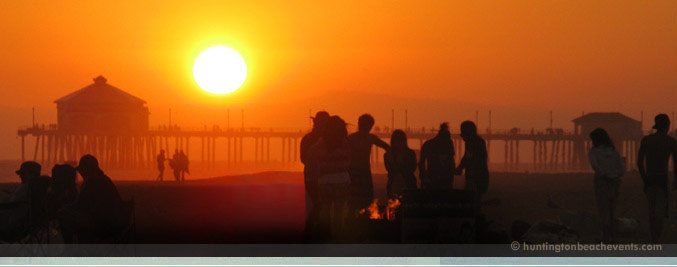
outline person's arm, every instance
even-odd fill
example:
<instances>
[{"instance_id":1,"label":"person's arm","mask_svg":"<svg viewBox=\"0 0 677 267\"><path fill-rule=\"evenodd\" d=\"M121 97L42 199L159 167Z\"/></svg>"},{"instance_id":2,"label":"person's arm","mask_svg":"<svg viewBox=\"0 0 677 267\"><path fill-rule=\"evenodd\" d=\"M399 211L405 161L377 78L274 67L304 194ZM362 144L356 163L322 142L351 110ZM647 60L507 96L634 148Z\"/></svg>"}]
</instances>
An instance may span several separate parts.
<instances>
[{"instance_id":1,"label":"person's arm","mask_svg":"<svg viewBox=\"0 0 677 267\"><path fill-rule=\"evenodd\" d=\"M645 162L646 150L645 143L645 139L642 139L638 153L637 164L638 170L641 177L644 183L645 182L646 183Z\"/></svg>"},{"instance_id":2,"label":"person's arm","mask_svg":"<svg viewBox=\"0 0 677 267\"><path fill-rule=\"evenodd\" d=\"M390 149L390 146L385 142L373 134L371 134L372 144L382 148L383 149L387 151L391 150Z\"/></svg>"},{"instance_id":3,"label":"person's arm","mask_svg":"<svg viewBox=\"0 0 677 267\"><path fill-rule=\"evenodd\" d=\"M456 175L460 175L464 169L466 169L468 165L468 161L472 160L471 159L472 153L472 147L469 147L468 143L466 143L465 146L466 148L463 156L455 170ZM453 160L453 156L452 154L452 158ZM452 150L453 152L453 147Z\"/></svg>"},{"instance_id":4,"label":"person's arm","mask_svg":"<svg viewBox=\"0 0 677 267\"><path fill-rule=\"evenodd\" d=\"M674 190L677 189L677 144L676 142L673 146L672 156L673 162L673 173L674 177L672 189Z\"/></svg>"}]
</instances>

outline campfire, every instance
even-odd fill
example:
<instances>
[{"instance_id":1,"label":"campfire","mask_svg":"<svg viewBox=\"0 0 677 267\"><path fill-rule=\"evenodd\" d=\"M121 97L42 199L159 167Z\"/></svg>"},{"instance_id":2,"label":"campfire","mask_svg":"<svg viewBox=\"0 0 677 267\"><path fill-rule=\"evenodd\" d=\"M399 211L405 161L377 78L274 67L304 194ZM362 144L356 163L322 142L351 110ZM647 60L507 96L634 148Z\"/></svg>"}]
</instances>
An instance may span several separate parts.
<instances>
[{"instance_id":1,"label":"campfire","mask_svg":"<svg viewBox=\"0 0 677 267\"><path fill-rule=\"evenodd\" d=\"M376 220L386 219L390 221L395 220L396 216L397 209L401 204L399 198L402 197L397 197L392 199L388 199L387 204L383 213L380 211L379 204L379 199L374 199L372 203L370 204L368 208L360 210L360 214L364 214L369 213L369 218Z\"/></svg>"}]
</instances>

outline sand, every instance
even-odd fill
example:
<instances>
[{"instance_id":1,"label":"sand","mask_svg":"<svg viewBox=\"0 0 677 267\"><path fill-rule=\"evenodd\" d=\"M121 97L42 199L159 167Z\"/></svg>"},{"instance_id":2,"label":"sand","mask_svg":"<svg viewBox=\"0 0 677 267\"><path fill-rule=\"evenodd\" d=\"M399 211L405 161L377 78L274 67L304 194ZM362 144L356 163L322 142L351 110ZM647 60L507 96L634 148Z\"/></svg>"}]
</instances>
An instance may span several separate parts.
<instances>
[{"instance_id":1,"label":"sand","mask_svg":"<svg viewBox=\"0 0 677 267\"><path fill-rule=\"evenodd\" d=\"M136 205L138 243L298 243L304 224L304 202L302 174L298 172L266 172L256 174L231 176L183 182L115 181L124 199L134 198ZM584 173L551 174L507 173L492 173L489 191L484 199L491 203L482 207L488 218L508 228L514 220L523 220L530 223L545 219L556 219L566 210L595 212L594 200L592 190L592 174ZM642 242L648 239L648 228L645 208L646 204L638 173L628 173L623 179L619 209L619 216L641 220L638 234L623 236L625 241ZM376 174L374 178L377 197L384 200L386 175ZM670 219L666 229L665 242L670 243L677 241L677 229L674 219ZM0 185L0 195L10 192L17 184L5 183ZM546 206L548 196L560 207L556 209ZM463 178L456 178L455 187L463 187ZM671 210L675 210L677 197L671 198Z\"/></svg>"}]
</instances>

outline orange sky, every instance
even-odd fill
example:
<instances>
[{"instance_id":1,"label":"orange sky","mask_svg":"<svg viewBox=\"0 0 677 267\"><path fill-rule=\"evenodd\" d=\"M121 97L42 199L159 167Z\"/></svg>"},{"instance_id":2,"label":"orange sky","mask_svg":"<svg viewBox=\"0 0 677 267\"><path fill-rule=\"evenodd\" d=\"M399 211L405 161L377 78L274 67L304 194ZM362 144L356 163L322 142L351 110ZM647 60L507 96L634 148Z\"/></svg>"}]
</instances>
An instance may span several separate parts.
<instances>
[{"instance_id":1,"label":"orange sky","mask_svg":"<svg viewBox=\"0 0 677 267\"><path fill-rule=\"evenodd\" d=\"M458 122L474 118L475 110L494 111L494 128L523 127L547 127L547 110L555 110L555 126L571 128L570 120L582 112L618 110L638 119L642 109L646 119L658 112L673 112L677 83L677 1L494 1L271 1L142 1L0 1L0 20L0 118L0 158L18 158L16 127L30 124L30 107L36 107L39 122L55 122L55 99L89 84L99 73L108 78L109 83L148 101L152 125L166 122L169 106L175 111L174 121L183 125L225 124L225 109L231 108L231 125L240 125L240 109L244 107L247 126L306 127L308 110L326 109L345 116L352 123L360 113L371 112L376 116L377 124L390 125L390 109L396 108L401 128L403 109L409 109L409 126L432 125L440 121ZM248 79L240 90L230 95L217 96L201 91L191 77L192 61L199 52L210 45L227 45L239 51L248 63Z\"/></svg>"}]
</instances>

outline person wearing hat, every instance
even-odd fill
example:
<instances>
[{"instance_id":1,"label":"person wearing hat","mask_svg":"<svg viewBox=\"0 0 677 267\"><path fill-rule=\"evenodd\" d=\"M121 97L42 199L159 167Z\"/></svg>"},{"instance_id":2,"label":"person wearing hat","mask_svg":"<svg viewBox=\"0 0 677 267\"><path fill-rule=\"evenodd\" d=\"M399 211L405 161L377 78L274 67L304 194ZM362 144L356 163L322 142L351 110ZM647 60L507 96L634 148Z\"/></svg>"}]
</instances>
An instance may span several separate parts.
<instances>
[{"instance_id":1,"label":"person wearing hat","mask_svg":"<svg viewBox=\"0 0 677 267\"><path fill-rule=\"evenodd\" d=\"M67 207L61 212L60 217L63 227L69 232L77 232L79 237L87 241L96 241L114 234L123 226L125 221L121 198L114 184L110 178L105 175L99 167L97 159L93 156L88 154L81 158L76 169L83 178L83 183L79 194L75 202L71 206Z\"/></svg>"},{"instance_id":2,"label":"person wearing hat","mask_svg":"<svg viewBox=\"0 0 677 267\"><path fill-rule=\"evenodd\" d=\"M655 124L653 128L656 132L646 136L642 139L638 153L637 165L644 184L644 191L648 201L649 207L649 215L650 229L652 242L656 243L660 242L664 224L664 219L668 217L669 190L668 189L668 164L671 155L673 160L673 173L675 176L672 185L673 190L677 188L677 141L672 137L668 135L670 124L669 117L665 114L660 114L655 117Z\"/></svg>"},{"instance_id":3,"label":"person wearing hat","mask_svg":"<svg viewBox=\"0 0 677 267\"><path fill-rule=\"evenodd\" d=\"M310 241L315 234L317 223L317 177L312 176L311 165L309 164L309 153L310 149L318 140L330 116L328 112L324 111L318 111L315 116L311 118L313 122L313 129L303 137L300 144L300 155L301 161L304 165L305 202L305 225L303 237L306 242Z\"/></svg>"},{"instance_id":4,"label":"person wearing hat","mask_svg":"<svg viewBox=\"0 0 677 267\"><path fill-rule=\"evenodd\" d=\"M41 165L36 162L32 161L26 161L21 164L20 169L16 171L16 174L19 175L21 183L19 187L15 190L13 194L8 197L5 202L19 202L28 200L28 184L30 180L39 177L41 172Z\"/></svg>"},{"instance_id":5,"label":"person wearing hat","mask_svg":"<svg viewBox=\"0 0 677 267\"><path fill-rule=\"evenodd\" d=\"M4 218L0 222L0 240L9 241L21 238L23 233L22 228L25 228L28 212L29 189L31 180L39 180L41 169L41 165L33 161L27 161L22 163L19 169L15 172L20 178L21 183L13 193L6 198L4 202L0 206L0 218Z\"/></svg>"}]
</instances>

